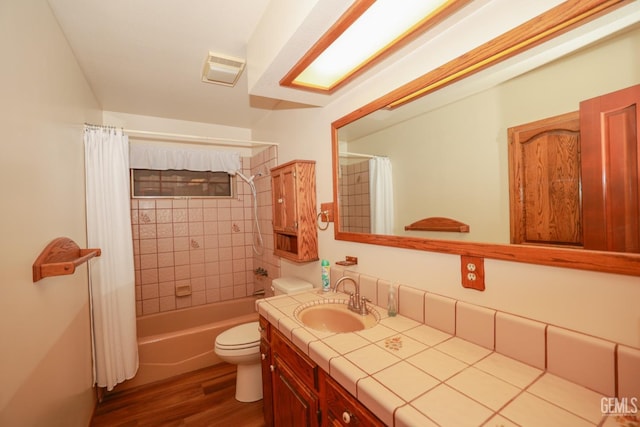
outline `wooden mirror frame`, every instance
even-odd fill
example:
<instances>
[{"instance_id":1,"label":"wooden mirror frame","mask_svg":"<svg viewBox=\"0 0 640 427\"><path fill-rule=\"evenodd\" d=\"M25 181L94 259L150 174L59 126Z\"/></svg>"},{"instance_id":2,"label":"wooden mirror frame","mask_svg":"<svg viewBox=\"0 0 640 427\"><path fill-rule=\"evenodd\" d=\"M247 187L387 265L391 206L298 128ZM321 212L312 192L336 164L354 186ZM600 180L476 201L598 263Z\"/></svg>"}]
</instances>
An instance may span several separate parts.
<instances>
[{"instance_id":1,"label":"wooden mirror frame","mask_svg":"<svg viewBox=\"0 0 640 427\"><path fill-rule=\"evenodd\" d=\"M459 255L483 257L492 259L595 271L640 276L640 254L623 253L526 245L465 242L429 239L424 238L347 232L340 231L340 220L338 198L338 180L339 158L338 129L356 120L393 103L394 107L428 94L502 61L629 3L634 0L573 0L567 1L502 35L476 48L440 67L412 81L333 122L331 128L333 180L334 225L335 239L354 242Z\"/></svg>"}]
</instances>

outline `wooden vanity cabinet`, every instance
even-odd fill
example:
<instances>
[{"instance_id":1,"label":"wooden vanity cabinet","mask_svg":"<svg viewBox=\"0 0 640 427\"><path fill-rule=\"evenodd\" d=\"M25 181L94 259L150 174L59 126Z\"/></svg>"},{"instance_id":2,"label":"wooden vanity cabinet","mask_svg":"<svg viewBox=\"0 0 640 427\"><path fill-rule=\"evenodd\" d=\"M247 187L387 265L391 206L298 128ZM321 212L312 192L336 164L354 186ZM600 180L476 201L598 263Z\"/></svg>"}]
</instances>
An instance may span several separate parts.
<instances>
[{"instance_id":1,"label":"wooden vanity cabinet","mask_svg":"<svg viewBox=\"0 0 640 427\"><path fill-rule=\"evenodd\" d=\"M260 315L261 347L263 386L263 403L265 423L267 427L298 426L385 426L382 422L307 356L303 353L264 318Z\"/></svg>"},{"instance_id":2,"label":"wooden vanity cabinet","mask_svg":"<svg viewBox=\"0 0 640 427\"><path fill-rule=\"evenodd\" d=\"M315 161L297 160L277 166L271 169L274 245L274 254L292 261L305 262L318 260L315 167Z\"/></svg>"},{"instance_id":3,"label":"wooden vanity cabinet","mask_svg":"<svg viewBox=\"0 0 640 427\"><path fill-rule=\"evenodd\" d=\"M273 385L273 414L275 426L306 426L313 427L320 426L321 421L320 400L318 393L317 380L318 367L313 361L293 347L284 336L274 329L272 333L271 347L272 351L273 373L272 379Z\"/></svg>"},{"instance_id":4,"label":"wooden vanity cabinet","mask_svg":"<svg viewBox=\"0 0 640 427\"><path fill-rule=\"evenodd\" d=\"M271 331L269 322L264 317L260 316L259 319L259 328L261 336L260 348L262 375L263 401L263 410L265 425L267 427L274 427L273 402L273 385L271 371L273 365L272 358L272 354L270 344L270 333Z\"/></svg>"},{"instance_id":5,"label":"wooden vanity cabinet","mask_svg":"<svg viewBox=\"0 0 640 427\"><path fill-rule=\"evenodd\" d=\"M323 391L324 395L323 400L323 411L326 415L327 425L337 427L349 427L354 426L359 427L363 426L372 427L383 427L386 425L381 421L341 386L327 374L321 371L321 379L324 383Z\"/></svg>"}]
</instances>

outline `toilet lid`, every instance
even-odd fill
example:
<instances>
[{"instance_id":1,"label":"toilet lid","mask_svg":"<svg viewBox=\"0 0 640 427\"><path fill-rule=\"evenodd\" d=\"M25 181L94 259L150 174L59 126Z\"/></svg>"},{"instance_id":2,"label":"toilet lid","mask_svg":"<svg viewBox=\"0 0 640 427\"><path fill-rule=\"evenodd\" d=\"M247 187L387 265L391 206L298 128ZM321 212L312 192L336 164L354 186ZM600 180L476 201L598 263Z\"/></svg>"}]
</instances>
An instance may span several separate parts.
<instances>
[{"instance_id":1,"label":"toilet lid","mask_svg":"<svg viewBox=\"0 0 640 427\"><path fill-rule=\"evenodd\" d=\"M256 321L236 326L225 331L218 335L215 342L217 347L225 347L244 348L256 345L259 345L260 337L259 326L259 322Z\"/></svg>"}]
</instances>

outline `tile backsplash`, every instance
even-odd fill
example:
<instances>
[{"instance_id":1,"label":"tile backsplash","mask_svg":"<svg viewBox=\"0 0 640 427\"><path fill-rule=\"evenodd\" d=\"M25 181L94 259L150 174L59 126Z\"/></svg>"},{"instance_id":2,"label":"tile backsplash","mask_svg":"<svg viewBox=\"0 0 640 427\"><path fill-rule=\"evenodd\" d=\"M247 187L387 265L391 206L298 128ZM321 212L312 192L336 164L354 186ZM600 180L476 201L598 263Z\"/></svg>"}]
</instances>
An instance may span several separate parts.
<instances>
[{"instance_id":1,"label":"tile backsplash","mask_svg":"<svg viewBox=\"0 0 640 427\"><path fill-rule=\"evenodd\" d=\"M136 286L136 307L138 316L248 296L263 287L270 286L270 280L262 276L256 276L253 271L260 267L268 272L270 277L279 277L280 261L273 253L270 168L276 165L276 147L270 147L251 157L243 158L243 174L257 176L254 180L257 189L258 215L263 247L258 254L254 253L252 242L256 238L255 229L253 199L249 186L240 179L236 181L237 197L230 199L186 199L143 198L131 200L131 210Z\"/></svg>"},{"instance_id":2,"label":"tile backsplash","mask_svg":"<svg viewBox=\"0 0 640 427\"><path fill-rule=\"evenodd\" d=\"M631 347L520 316L464 302L401 284L398 290L398 311L401 315L471 343L564 379L606 396L625 398L640 398L640 349ZM361 294L369 296L373 304L385 307L390 282L348 270L337 266L331 269L332 282L346 274L359 282ZM458 348L457 359L470 363L475 363L474 354L466 353L463 348ZM448 366L444 362L429 361L432 366Z\"/></svg>"}]
</instances>

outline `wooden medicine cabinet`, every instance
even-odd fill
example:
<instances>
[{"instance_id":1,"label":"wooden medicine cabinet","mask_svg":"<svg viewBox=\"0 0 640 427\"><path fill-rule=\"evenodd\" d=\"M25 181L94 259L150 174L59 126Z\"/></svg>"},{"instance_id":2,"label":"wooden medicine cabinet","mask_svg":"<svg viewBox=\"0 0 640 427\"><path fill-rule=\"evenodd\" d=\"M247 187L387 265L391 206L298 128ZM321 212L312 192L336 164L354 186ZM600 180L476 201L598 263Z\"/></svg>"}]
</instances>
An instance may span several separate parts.
<instances>
[{"instance_id":1,"label":"wooden medicine cabinet","mask_svg":"<svg viewBox=\"0 0 640 427\"><path fill-rule=\"evenodd\" d=\"M315 161L296 160L278 166L271 169L274 245L274 254L295 262L305 262L318 260L318 248L316 202Z\"/></svg>"}]
</instances>

